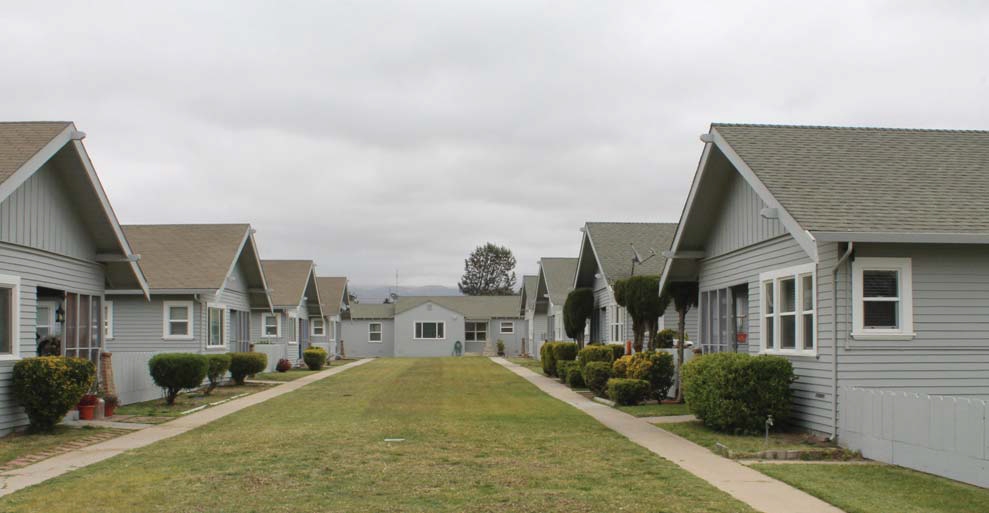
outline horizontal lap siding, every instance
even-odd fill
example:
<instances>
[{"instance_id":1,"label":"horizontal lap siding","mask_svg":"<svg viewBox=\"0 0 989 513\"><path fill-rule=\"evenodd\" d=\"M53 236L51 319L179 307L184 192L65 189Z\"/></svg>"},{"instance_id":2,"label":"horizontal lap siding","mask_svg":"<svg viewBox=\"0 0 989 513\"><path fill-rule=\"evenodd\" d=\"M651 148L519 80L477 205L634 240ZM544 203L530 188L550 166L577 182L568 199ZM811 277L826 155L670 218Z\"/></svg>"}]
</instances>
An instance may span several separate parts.
<instances>
[{"instance_id":1,"label":"horizontal lap siding","mask_svg":"<svg viewBox=\"0 0 989 513\"><path fill-rule=\"evenodd\" d=\"M344 352L348 358L361 357L390 357L395 356L394 348L395 334L394 320L389 319L381 320L345 320L341 322L341 336L344 346ZM382 343L368 342L369 324L375 322L382 324Z\"/></svg>"},{"instance_id":2,"label":"horizontal lap siding","mask_svg":"<svg viewBox=\"0 0 989 513\"><path fill-rule=\"evenodd\" d=\"M517 356L521 354L522 346L522 339L527 337L527 322L523 319L505 319L493 319L488 322L488 328L489 340L502 340L505 345L505 352L506 356ZM500 326L501 322L511 322L513 326L513 334L504 334L500 333ZM528 339L526 344L529 344Z\"/></svg>"},{"instance_id":3,"label":"horizontal lap siding","mask_svg":"<svg viewBox=\"0 0 989 513\"><path fill-rule=\"evenodd\" d=\"M113 302L113 339L106 342L106 349L112 352L200 352L204 327L201 305L190 296L165 296L153 295L150 301L139 295L129 295L125 296L108 296L107 299ZM194 310L193 321L193 332L194 340L164 340L164 301L192 301Z\"/></svg>"},{"instance_id":4,"label":"horizontal lap siding","mask_svg":"<svg viewBox=\"0 0 989 513\"><path fill-rule=\"evenodd\" d=\"M462 344L465 340L464 319L459 313L431 303L425 303L395 316L395 356L406 357L428 357L451 356L454 351L455 342L459 340ZM414 325L415 321L445 321L445 338L440 340L414 340Z\"/></svg>"}]
</instances>

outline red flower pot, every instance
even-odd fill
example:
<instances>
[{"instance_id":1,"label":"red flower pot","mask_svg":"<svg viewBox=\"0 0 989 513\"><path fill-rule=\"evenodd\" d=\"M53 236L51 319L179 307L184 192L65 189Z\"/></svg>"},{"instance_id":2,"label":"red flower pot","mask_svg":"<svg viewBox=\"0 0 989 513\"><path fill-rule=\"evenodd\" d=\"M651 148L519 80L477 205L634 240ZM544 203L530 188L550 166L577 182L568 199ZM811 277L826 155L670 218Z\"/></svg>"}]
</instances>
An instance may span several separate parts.
<instances>
[{"instance_id":1,"label":"red flower pot","mask_svg":"<svg viewBox=\"0 0 989 513\"><path fill-rule=\"evenodd\" d=\"M78 408L80 420L93 420L94 416L96 405L80 405L76 408Z\"/></svg>"},{"instance_id":2,"label":"red flower pot","mask_svg":"<svg viewBox=\"0 0 989 513\"><path fill-rule=\"evenodd\" d=\"M104 416L107 417L112 417L114 414L116 407L116 405L108 404L106 404L104 408Z\"/></svg>"}]
</instances>

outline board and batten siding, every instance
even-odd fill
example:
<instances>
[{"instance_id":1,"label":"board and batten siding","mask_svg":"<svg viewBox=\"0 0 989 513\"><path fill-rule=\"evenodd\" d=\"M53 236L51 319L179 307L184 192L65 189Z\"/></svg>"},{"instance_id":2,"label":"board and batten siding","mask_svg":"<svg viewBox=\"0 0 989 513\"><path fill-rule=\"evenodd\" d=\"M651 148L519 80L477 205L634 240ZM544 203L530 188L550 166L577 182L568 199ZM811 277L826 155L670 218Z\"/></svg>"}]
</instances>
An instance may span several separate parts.
<instances>
[{"instance_id":1,"label":"board and batten siding","mask_svg":"<svg viewBox=\"0 0 989 513\"><path fill-rule=\"evenodd\" d=\"M708 258L719 256L766 240L781 236L787 233L779 219L769 219L762 217L761 212L767 205L739 174L733 172L724 200L718 207L721 213L717 220L712 226L705 247L705 252Z\"/></svg>"},{"instance_id":2,"label":"board and batten siding","mask_svg":"<svg viewBox=\"0 0 989 513\"><path fill-rule=\"evenodd\" d=\"M21 358L36 355L36 319L37 287L43 287L83 294L103 296L105 278L103 266L96 263L11 244L0 241L0 274L20 277L19 312L19 330L18 343ZM27 418L12 396L10 386L15 360L0 361L0 433L9 431L13 428L27 424Z\"/></svg>"},{"instance_id":3,"label":"board and batten siding","mask_svg":"<svg viewBox=\"0 0 989 513\"><path fill-rule=\"evenodd\" d=\"M344 352L348 358L371 357L390 357L395 356L395 324L393 319L371 320L367 319L351 320L341 321L341 338L344 344ZM369 327L370 323L380 323L382 327L382 339L381 343L369 341Z\"/></svg>"},{"instance_id":4,"label":"board and batten siding","mask_svg":"<svg viewBox=\"0 0 989 513\"><path fill-rule=\"evenodd\" d=\"M48 252L90 261L95 260L96 247L82 218L75 208L75 202L58 174L58 169L50 162L44 165L0 203L0 241L42 250Z\"/></svg>"},{"instance_id":5,"label":"board and batten siding","mask_svg":"<svg viewBox=\"0 0 989 513\"><path fill-rule=\"evenodd\" d=\"M701 260L699 264L699 288L701 292L726 288L742 284L748 284L749 306L748 345L740 347L740 351L748 350L751 354L758 354L761 346L761 327L760 316L761 288L758 275L765 272L787 268L811 262L810 258L790 235L785 235L717 257ZM821 432L831 432L831 399L830 340L822 336L830 328L829 303L825 304L822 299L830 289L820 286L826 272L820 266L817 273L818 287L818 356L786 356L791 362L798 379L792 386L794 393L794 410L797 423L806 428ZM696 315L688 331L694 339L700 332L700 315Z\"/></svg>"}]
</instances>

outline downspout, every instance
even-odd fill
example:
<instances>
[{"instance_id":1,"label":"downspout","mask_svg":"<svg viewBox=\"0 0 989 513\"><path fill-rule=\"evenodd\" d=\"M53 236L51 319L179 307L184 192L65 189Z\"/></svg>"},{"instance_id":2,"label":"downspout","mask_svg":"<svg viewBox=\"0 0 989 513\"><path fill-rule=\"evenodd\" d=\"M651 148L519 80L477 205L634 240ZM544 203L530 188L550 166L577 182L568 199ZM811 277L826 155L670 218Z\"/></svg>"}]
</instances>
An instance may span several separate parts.
<instances>
[{"instance_id":1,"label":"downspout","mask_svg":"<svg viewBox=\"0 0 989 513\"><path fill-rule=\"evenodd\" d=\"M849 242L846 250L836 263L831 269L832 283L832 377L832 433L828 440L834 441L838 436L838 363L838 323L837 319L838 315L838 273L840 268L850 256L854 248L854 242Z\"/></svg>"}]
</instances>

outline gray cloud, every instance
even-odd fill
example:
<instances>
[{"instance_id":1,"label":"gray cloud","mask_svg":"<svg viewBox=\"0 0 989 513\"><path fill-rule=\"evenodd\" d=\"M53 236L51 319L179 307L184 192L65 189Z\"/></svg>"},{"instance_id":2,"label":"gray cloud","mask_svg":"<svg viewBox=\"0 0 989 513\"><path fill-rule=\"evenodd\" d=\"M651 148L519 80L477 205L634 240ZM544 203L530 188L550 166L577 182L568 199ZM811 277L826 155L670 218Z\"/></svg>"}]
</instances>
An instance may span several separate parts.
<instances>
[{"instance_id":1,"label":"gray cloud","mask_svg":"<svg viewBox=\"0 0 989 513\"><path fill-rule=\"evenodd\" d=\"M8 119L70 119L89 134L86 143L122 222L253 222L265 257L315 258L325 274L346 274L359 284L391 283L397 268L404 285L456 282L463 259L472 247L489 240L512 247L524 272L533 272L538 257L575 255L579 240L578 227L586 220L677 220L702 147L696 137L713 121L988 128L989 98L984 31L989 13L982 2L767 3L755 6L734 2L498 2L305 2L171 3L150 9L132 2L7 5L0 21L0 89Z\"/></svg>"}]
</instances>

